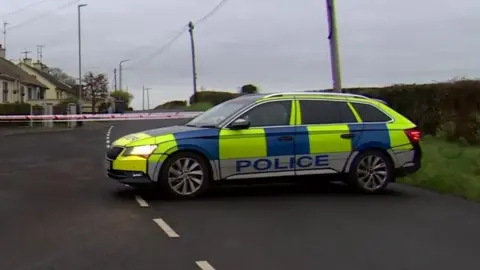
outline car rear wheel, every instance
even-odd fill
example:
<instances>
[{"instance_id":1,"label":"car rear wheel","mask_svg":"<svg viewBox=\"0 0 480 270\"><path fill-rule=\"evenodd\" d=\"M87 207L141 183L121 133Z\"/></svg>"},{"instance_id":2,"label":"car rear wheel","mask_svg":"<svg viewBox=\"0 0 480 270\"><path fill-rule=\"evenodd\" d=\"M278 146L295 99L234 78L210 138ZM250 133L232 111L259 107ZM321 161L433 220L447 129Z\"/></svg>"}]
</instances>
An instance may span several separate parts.
<instances>
[{"instance_id":1,"label":"car rear wheel","mask_svg":"<svg viewBox=\"0 0 480 270\"><path fill-rule=\"evenodd\" d=\"M196 197L204 193L208 189L210 178L210 167L203 157L195 153L187 152L180 152L182 153L175 154L166 161L163 167L159 183L162 189L172 196L178 198L189 198Z\"/></svg>"},{"instance_id":2,"label":"car rear wheel","mask_svg":"<svg viewBox=\"0 0 480 270\"><path fill-rule=\"evenodd\" d=\"M374 150L369 150L359 154L352 163L348 176L348 184L361 191L367 193L378 193L383 191L393 179L393 165L389 158L382 152Z\"/></svg>"}]
</instances>

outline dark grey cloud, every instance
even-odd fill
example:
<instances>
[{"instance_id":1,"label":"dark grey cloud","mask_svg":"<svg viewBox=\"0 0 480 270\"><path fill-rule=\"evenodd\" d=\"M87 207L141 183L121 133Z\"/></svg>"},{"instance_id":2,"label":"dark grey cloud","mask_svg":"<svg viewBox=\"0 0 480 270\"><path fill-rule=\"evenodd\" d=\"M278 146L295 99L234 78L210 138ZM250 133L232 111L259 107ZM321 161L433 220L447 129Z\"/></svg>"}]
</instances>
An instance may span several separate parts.
<instances>
[{"instance_id":1,"label":"dark grey cloud","mask_svg":"<svg viewBox=\"0 0 480 270\"><path fill-rule=\"evenodd\" d=\"M450 79L459 76L476 77L480 72L480 65L476 59L480 45L480 38L477 33L480 18L477 14L480 7L479 0L415 0L393 1L377 0L337 1L337 12L344 86L388 85L394 83L426 82ZM213 16L196 27L196 37L199 85L208 88L234 91L244 83L257 83L265 91L308 89L330 87L331 81L325 4L323 0L306 0L297 2L289 0L231 0ZM103 0L84 0L89 6L82 10L84 70L91 69L111 75L121 59L133 59L125 65L124 83L137 97L133 106L141 106L140 90L143 83L151 89L151 105L174 99L187 99L192 91L190 46L187 32L167 50L147 62L137 63L160 47L190 20L197 20L210 11L220 0L205 0L159 1L147 0L125 1ZM45 44L45 62L50 65L61 67L73 75L77 74L77 29L76 4L49 14L36 21L11 30L8 37L8 57L19 58L24 49L35 51L35 44ZM12 26L35 17L69 1L65 0L51 0L30 10L6 17ZM5 0L0 3L0 14L34 2L34 0Z\"/></svg>"}]
</instances>

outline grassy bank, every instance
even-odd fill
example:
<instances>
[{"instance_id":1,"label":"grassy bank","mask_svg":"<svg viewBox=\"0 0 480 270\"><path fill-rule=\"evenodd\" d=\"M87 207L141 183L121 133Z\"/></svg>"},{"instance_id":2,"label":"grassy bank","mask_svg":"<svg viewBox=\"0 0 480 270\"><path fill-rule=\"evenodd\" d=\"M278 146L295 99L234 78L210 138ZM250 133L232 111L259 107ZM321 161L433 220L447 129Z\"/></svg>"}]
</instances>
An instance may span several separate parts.
<instances>
[{"instance_id":1,"label":"grassy bank","mask_svg":"<svg viewBox=\"0 0 480 270\"><path fill-rule=\"evenodd\" d=\"M205 111L213 107L213 105L209 103L196 103L189 106L185 107L185 110L188 111Z\"/></svg>"},{"instance_id":2,"label":"grassy bank","mask_svg":"<svg viewBox=\"0 0 480 270\"><path fill-rule=\"evenodd\" d=\"M399 182L433 190L442 193L446 193L466 198L467 199L480 202L480 147L467 146L454 143L450 143L440 139L429 137L425 137L422 143L423 153L423 160L422 169L414 175L400 179Z\"/></svg>"}]
</instances>

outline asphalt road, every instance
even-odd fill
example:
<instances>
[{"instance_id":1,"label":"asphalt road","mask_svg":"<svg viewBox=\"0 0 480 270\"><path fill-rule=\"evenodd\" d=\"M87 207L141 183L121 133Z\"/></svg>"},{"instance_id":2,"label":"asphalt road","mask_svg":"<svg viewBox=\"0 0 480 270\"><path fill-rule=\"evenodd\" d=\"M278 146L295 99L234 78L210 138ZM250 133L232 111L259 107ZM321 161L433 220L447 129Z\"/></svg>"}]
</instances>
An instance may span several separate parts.
<instances>
[{"instance_id":1,"label":"asphalt road","mask_svg":"<svg viewBox=\"0 0 480 270\"><path fill-rule=\"evenodd\" d=\"M480 205L459 199L394 184L388 194L376 196L366 196L351 193L339 185L278 186L230 188L219 189L207 197L192 201L170 201L149 190L134 190L120 185L104 176L102 161L107 142L125 134L153 127L173 124L174 121L120 121L112 127L102 124L73 132L16 135L0 137L2 158L0 164L0 270L37 269L83 270L87 269L116 270L147 270L151 269L174 270L201 269L234 270L330 269L341 270L477 269L480 249Z\"/></svg>"}]
</instances>

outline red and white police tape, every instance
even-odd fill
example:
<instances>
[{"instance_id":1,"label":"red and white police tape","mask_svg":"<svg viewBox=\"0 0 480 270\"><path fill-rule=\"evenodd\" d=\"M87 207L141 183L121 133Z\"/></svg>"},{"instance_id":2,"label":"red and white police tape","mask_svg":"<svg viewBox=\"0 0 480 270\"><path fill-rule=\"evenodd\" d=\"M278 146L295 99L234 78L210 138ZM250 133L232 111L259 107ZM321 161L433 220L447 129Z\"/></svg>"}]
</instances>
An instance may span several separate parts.
<instances>
[{"instance_id":1,"label":"red and white police tape","mask_svg":"<svg viewBox=\"0 0 480 270\"><path fill-rule=\"evenodd\" d=\"M186 119L195 117L203 112L174 112L170 113L137 113L115 114L82 114L60 115L0 115L0 122L11 121L25 121L40 120L63 121L75 121L80 120L85 121L104 121L125 120L158 119Z\"/></svg>"}]
</instances>

